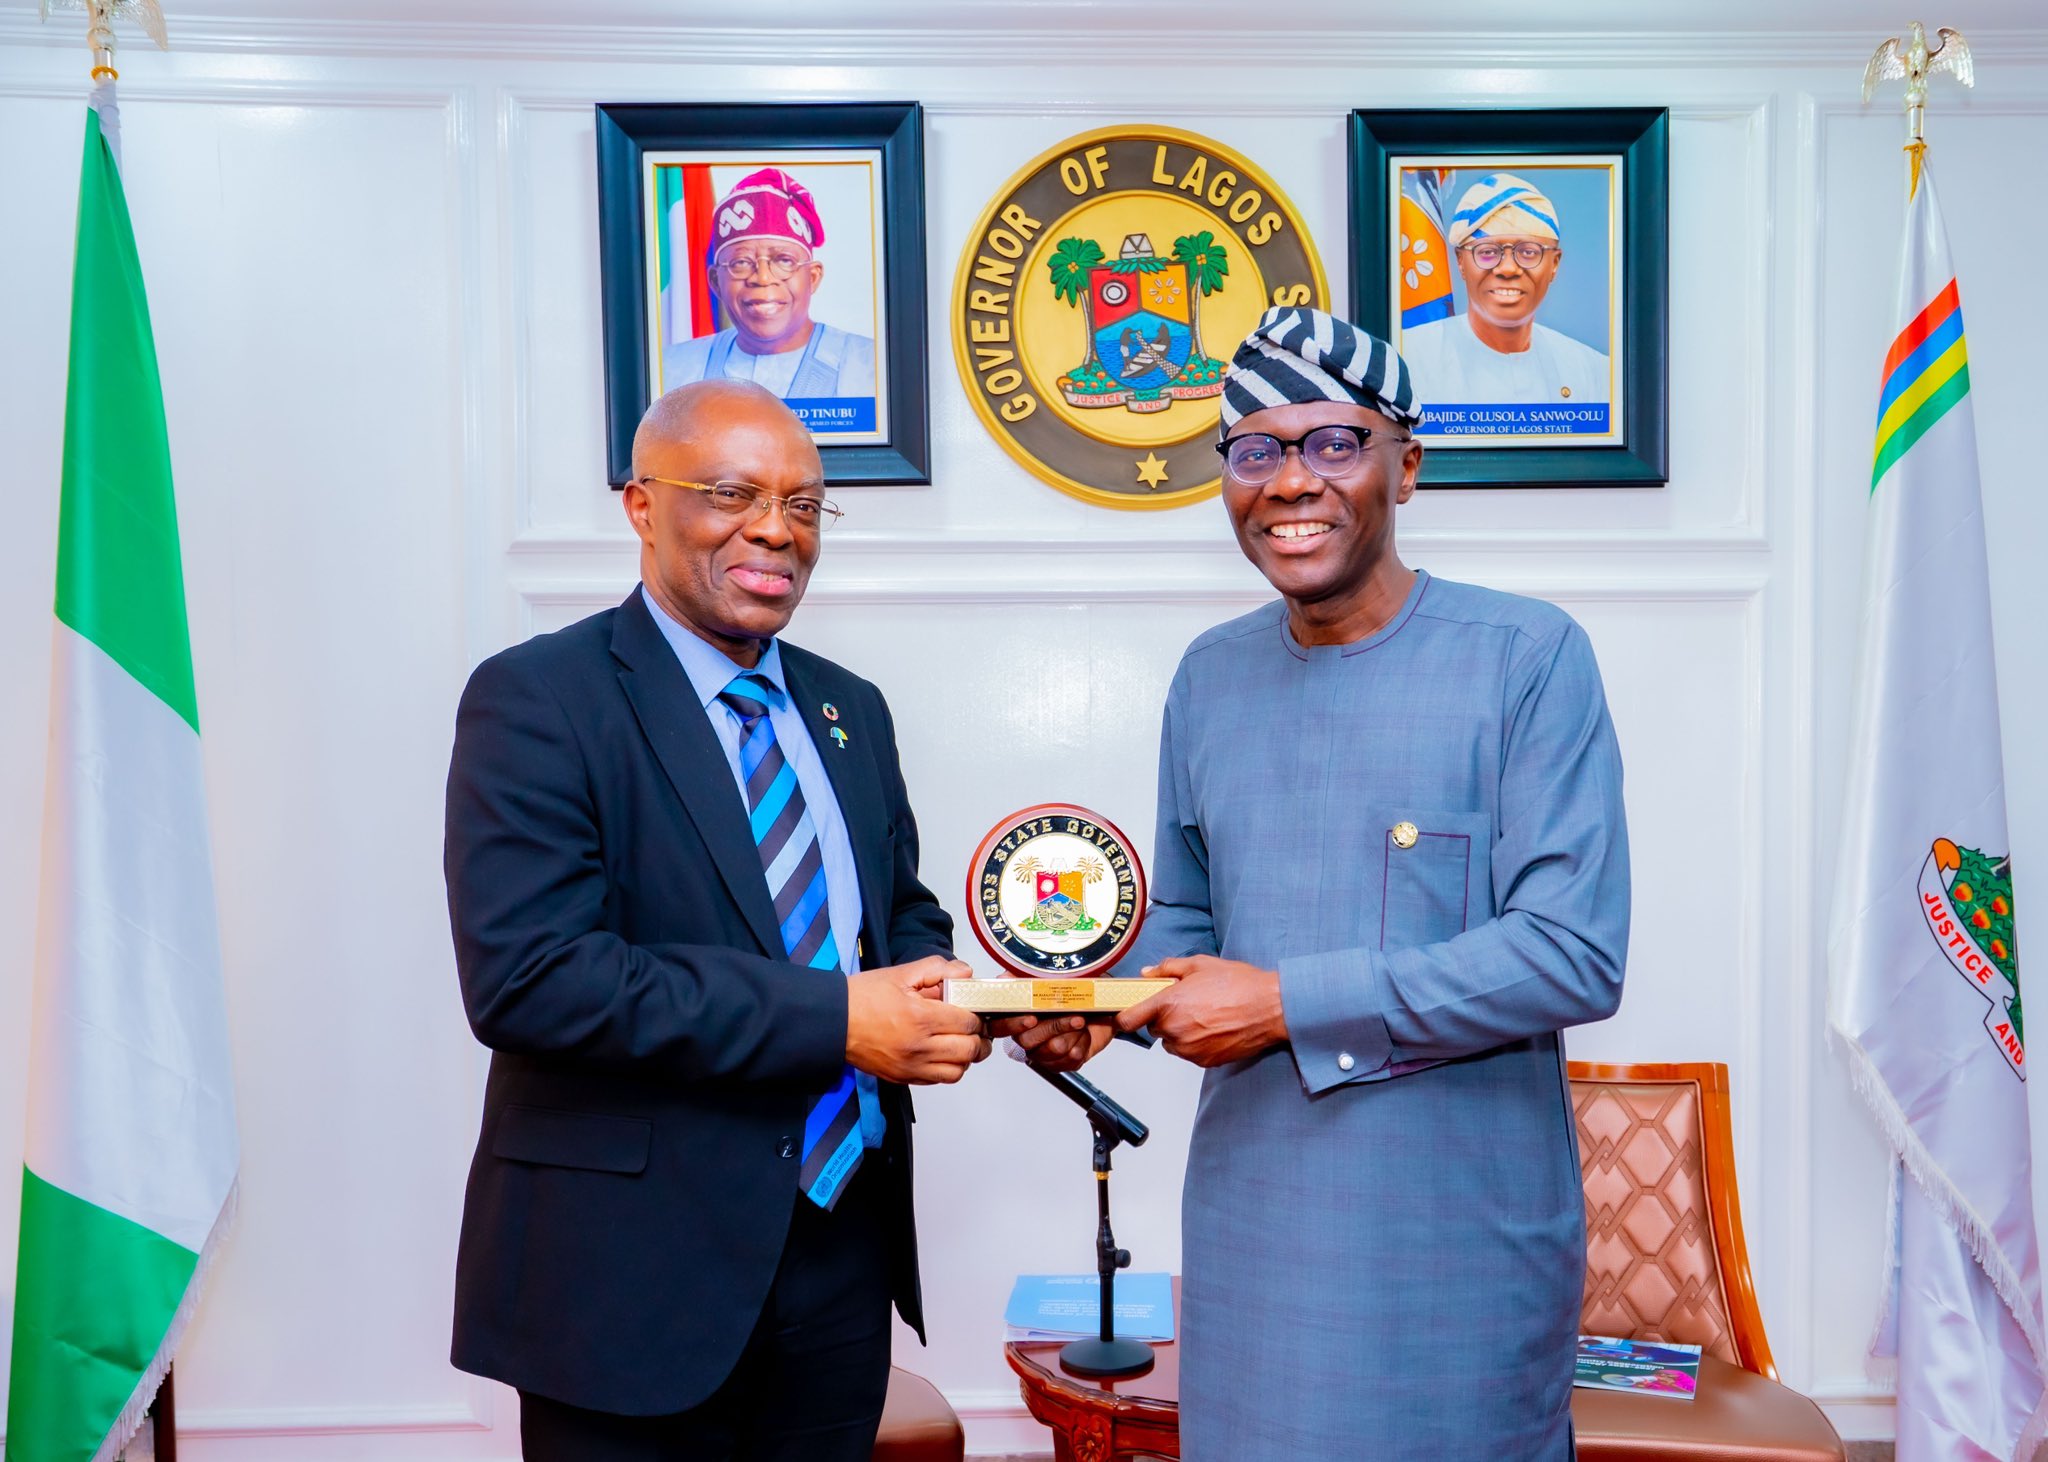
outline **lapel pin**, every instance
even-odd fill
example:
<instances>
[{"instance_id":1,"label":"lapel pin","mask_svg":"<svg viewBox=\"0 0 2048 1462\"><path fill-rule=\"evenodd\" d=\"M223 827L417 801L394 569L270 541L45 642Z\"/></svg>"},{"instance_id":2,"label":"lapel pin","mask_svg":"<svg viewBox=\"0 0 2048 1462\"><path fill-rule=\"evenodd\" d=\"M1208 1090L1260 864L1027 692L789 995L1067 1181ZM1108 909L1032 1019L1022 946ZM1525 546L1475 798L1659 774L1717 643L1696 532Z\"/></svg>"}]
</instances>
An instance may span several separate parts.
<instances>
[{"instance_id":1,"label":"lapel pin","mask_svg":"<svg viewBox=\"0 0 2048 1462\"><path fill-rule=\"evenodd\" d=\"M840 749L844 750L848 743L848 736L844 728L834 727L829 734Z\"/></svg>"},{"instance_id":2,"label":"lapel pin","mask_svg":"<svg viewBox=\"0 0 2048 1462\"><path fill-rule=\"evenodd\" d=\"M827 702L822 705L822 713L828 721L838 721L839 713L833 703Z\"/></svg>"}]
</instances>

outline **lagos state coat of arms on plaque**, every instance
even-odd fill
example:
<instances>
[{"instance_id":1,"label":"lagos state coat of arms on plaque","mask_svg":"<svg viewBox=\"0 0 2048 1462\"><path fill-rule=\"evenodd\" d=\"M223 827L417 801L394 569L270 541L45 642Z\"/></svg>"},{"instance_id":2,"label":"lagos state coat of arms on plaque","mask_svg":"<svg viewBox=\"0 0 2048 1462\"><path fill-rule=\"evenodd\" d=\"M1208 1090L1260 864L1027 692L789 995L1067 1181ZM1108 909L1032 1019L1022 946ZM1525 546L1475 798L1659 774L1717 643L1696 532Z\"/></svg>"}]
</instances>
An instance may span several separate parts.
<instances>
[{"instance_id":1,"label":"lagos state coat of arms on plaque","mask_svg":"<svg viewBox=\"0 0 2048 1462\"><path fill-rule=\"evenodd\" d=\"M960 375L980 418L1011 456L1052 485L1090 501L1120 507L1169 507L1208 497L1219 485L1219 463L1211 450L1227 358L1266 308L1276 304L1327 307L1327 287L1316 253L1295 212L1274 184L1244 158L1205 138L1164 128L1116 129L1076 136L1032 161L991 202L967 243L954 286L951 323Z\"/></svg>"},{"instance_id":2,"label":"lagos state coat of arms on plaque","mask_svg":"<svg viewBox=\"0 0 2048 1462\"><path fill-rule=\"evenodd\" d=\"M984 949L1011 977L946 980L947 1002L988 1015L1107 1013L1131 1007L1172 984L1167 978L1105 977L1132 942L1143 920L1147 893L1141 862L1124 835L1100 815L1070 804L1048 803L1012 813L992 828L969 861L966 890L970 926Z\"/></svg>"}]
</instances>

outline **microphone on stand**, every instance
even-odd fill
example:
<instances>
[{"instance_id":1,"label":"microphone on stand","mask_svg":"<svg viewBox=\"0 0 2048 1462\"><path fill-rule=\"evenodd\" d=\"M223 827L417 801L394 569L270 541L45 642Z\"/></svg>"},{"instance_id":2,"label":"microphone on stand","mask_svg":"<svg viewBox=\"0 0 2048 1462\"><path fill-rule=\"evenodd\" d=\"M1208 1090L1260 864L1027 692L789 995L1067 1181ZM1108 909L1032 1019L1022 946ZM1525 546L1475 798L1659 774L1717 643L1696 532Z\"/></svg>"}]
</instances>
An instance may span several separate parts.
<instances>
[{"instance_id":1,"label":"microphone on stand","mask_svg":"<svg viewBox=\"0 0 2048 1462\"><path fill-rule=\"evenodd\" d=\"M1100 1121L1112 1127L1121 1142L1134 1146L1142 1145L1150 1135L1148 1127L1090 1081L1076 1073L1053 1071L1033 1066L1034 1071L1089 1114L1091 1122Z\"/></svg>"},{"instance_id":2,"label":"microphone on stand","mask_svg":"<svg viewBox=\"0 0 2048 1462\"><path fill-rule=\"evenodd\" d=\"M1114 1336L1114 1273L1132 1263L1129 1251L1117 1245L1111 1225L1109 1187L1111 1152L1120 1143L1140 1146L1149 1136L1149 1128L1088 1080L1076 1074L1031 1067L1087 1113L1093 1135L1093 1164L1098 1205L1097 1257L1099 1319L1097 1336L1070 1342L1058 1352L1061 1365L1072 1373L1096 1379L1141 1375L1155 1364L1152 1346L1142 1341Z\"/></svg>"}]
</instances>

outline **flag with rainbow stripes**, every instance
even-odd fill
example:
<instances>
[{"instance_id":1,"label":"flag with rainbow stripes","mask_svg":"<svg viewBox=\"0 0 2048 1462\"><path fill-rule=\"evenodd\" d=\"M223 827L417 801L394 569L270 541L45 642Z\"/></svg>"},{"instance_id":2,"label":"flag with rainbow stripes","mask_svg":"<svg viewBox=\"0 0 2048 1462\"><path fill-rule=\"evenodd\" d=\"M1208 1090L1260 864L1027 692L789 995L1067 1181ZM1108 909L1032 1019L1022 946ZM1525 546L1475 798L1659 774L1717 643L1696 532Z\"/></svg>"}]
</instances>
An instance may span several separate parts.
<instances>
[{"instance_id":1,"label":"flag with rainbow stripes","mask_svg":"<svg viewBox=\"0 0 2048 1462\"><path fill-rule=\"evenodd\" d=\"M1858 682L1830 940L1830 1027L1895 1154L1884 1311L1872 1354L1897 1361L1896 1457L1903 1462L1970 1457L2031 1458L2044 1431L2042 1289L2031 1193L2024 1030L2010 868L1986 551L1963 313L1931 173L1922 167L1909 204L1897 332L1884 361L1870 492Z\"/></svg>"},{"instance_id":2,"label":"flag with rainbow stripes","mask_svg":"<svg viewBox=\"0 0 2048 1462\"><path fill-rule=\"evenodd\" d=\"M1896 337L1885 359L1871 484L1873 491L1890 468L1969 393L1967 348L1956 280L1951 276L1935 297L1914 315Z\"/></svg>"}]
</instances>

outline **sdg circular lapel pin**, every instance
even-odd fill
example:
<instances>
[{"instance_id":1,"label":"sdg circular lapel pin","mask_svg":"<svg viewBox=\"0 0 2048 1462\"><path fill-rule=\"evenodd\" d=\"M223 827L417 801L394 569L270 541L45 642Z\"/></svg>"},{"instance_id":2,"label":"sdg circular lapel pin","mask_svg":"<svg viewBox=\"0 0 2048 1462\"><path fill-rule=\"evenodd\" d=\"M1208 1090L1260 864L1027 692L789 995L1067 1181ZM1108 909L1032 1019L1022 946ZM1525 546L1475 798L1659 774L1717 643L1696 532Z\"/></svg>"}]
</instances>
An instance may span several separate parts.
<instances>
[{"instance_id":1,"label":"sdg circular lapel pin","mask_svg":"<svg viewBox=\"0 0 2048 1462\"><path fill-rule=\"evenodd\" d=\"M961 381L983 422L1010 455L1051 485L1098 504L1135 509L1175 506L1209 497L1220 484L1220 463L1212 449L1224 371L1236 346L1273 304L1328 308L1328 289L1317 255L1293 207L1270 179L1242 156L1195 134L1157 127L1107 129L1079 135L1035 158L997 193L967 241L953 287L949 319Z\"/></svg>"}]
</instances>

